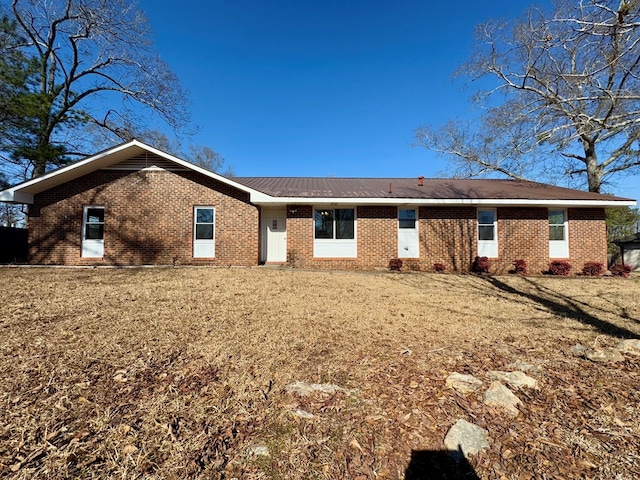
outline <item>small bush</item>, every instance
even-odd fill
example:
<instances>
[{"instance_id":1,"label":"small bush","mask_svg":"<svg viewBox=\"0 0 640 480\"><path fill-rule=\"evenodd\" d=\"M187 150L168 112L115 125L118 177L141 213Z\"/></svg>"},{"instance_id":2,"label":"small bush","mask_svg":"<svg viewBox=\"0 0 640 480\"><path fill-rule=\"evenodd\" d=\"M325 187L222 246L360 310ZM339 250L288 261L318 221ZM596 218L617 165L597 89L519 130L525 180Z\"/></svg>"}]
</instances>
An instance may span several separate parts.
<instances>
[{"instance_id":1,"label":"small bush","mask_svg":"<svg viewBox=\"0 0 640 480\"><path fill-rule=\"evenodd\" d=\"M487 256L482 257L476 256L472 264L472 271L476 273L488 273L490 264Z\"/></svg>"},{"instance_id":2,"label":"small bush","mask_svg":"<svg viewBox=\"0 0 640 480\"><path fill-rule=\"evenodd\" d=\"M571 264L567 261L561 260L557 260L559 261L554 261L549 264L549 273L552 275L563 276L567 276L572 268Z\"/></svg>"},{"instance_id":3,"label":"small bush","mask_svg":"<svg viewBox=\"0 0 640 480\"><path fill-rule=\"evenodd\" d=\"M527 264L525 260L523 259L513 260L513 268L512 272L516 274L522 275L526 275L527 273Z\"/></svg>"},{"instance_id":4,"label":"small bush","mask_svg":"<svg viewBox=\"0 0 640 480\"><path fill-rule=\"evenodd\" d=\"M583 267L582 274L586 276L600 276L604 269L603 263L599 262L586 262Z\"/></svg>"},{"instance_id":5,"label":"small bush","mask_svg":"<svg viewBox=\"0 0 640 480\"><path fill-rule=\"evenodd\" d=\"M610 270L612 275L615 276L619 276L625 278L629 277L629 275L631 271L631 266L626 264L615 264Z\"/></svg>"},{"instance_id":6,"label":"small bush","mask_svg":"<svg viewBox=\"0 0 640 480\"><path fill-rule=\"evenodd\" d=\"M392 271L400 271L403 265L403 261L398 258L394 258L396 259L391 259L389 262L389 269Z\"/></svg>"},{"instance_id":7,"label":"small bush","mask_svg":"<svg viewBox=\"0 0 640 480\"><path fill-rule=\"evenodd\" d=\"M433 266L433 271L436 273L444 273L446 269L446 265L442 263L435 263Z\"/></svg>"}]
</instances>

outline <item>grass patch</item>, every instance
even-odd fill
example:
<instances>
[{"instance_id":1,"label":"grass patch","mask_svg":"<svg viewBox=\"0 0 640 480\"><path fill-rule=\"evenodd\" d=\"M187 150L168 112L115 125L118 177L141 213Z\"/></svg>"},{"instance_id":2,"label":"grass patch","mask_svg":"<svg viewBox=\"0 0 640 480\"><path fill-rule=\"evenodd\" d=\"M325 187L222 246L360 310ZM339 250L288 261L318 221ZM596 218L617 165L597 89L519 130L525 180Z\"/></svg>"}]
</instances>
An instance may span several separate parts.
<instances>
[{"instance_id":1,"label":"grass patch","mask_svg":"<svg viewBox=\"0 0 640 480\"><path fill-rule=\"evenodd\" d=\"M12 478L112 477L147 478L403 478L413 451L440 450L446 431L461 417L490 430L491 449L469 459L478 476L516 478L585 476L605 478L631 478L639 475L640 395L639 359L628 355L626 362L609 365L591 363L569 354L571 345L612 346L621 338L640 337L639 279L495 277L252 269L64 269L0 268L0 400L3 406L0 424L0 474ZM482 404L481 394L462 396L444 387L449 372L472 373L488 385L487 370L509 370L516 360L539 367L540 391L518 392L525 404L516 423ZM285 393L285 385L297 381L334 383L354 393L298 397ZM252 457L247 450L256 444L269 446L270 457ZM306 420L293 414L299 408L315 416Z\"/></svg>"}]
</instances>

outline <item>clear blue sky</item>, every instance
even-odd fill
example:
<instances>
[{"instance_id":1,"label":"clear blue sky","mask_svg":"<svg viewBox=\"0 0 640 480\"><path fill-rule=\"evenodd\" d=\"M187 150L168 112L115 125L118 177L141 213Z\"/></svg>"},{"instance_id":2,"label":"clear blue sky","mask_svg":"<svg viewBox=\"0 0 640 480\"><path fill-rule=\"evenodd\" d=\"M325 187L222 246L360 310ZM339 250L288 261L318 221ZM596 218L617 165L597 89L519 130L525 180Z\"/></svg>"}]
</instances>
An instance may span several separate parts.
<instances>
[{"instance_id":1,"label":"clear blue sky","mask_svg":"<svg viewBox=\"0 0 640 480\"><path fill-rule=\"evenodd\" d=\"M412 146L415 128L423 124L439 124L473 114L469 99L474 87L451 75L468 57L473 46L475 25L492 18L511 18L523 13L534 1L520 0L478 0L474 2L437 2L422 0L318 0L194 1L140 0L155 32L158 50L190 93L193 122L201 128L194 143L207 145L219 152L240 176L338 176L390 177L437 176L446 174L446 162L424 148ZM626 177L608 190L619 195L640 198L640 177ZM547 8L552 0L534 2Z\"/></svg>"}]
</instances>

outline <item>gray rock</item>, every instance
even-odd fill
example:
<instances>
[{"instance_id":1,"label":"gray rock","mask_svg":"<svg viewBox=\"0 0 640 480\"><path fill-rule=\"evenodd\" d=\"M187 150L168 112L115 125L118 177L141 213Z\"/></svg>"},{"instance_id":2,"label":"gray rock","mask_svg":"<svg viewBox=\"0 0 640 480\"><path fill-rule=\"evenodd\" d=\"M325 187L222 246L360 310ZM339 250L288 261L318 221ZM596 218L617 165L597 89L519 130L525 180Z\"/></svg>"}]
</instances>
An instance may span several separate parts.
<instances>
[{"instance_id":1,"label":"gray rock","mask_svg":"<svg viewBox=\"0 0 640 480\"><path fill-rule=\"evenodd\" d=\"M455 372L449 375L446 380L446 385L448 388L452 388L459 392L464 393L471 393L476 391L482 386L483 382L472 375L462 374Z\"/></svg>"},{"instance_id":2,"label":"gray rock","mask_svg":"<svg viewBox=\"0 0 640 480\"><path fill-rule=\"evenodd\" d=\"M488 431L463 419L459 419L451 428L448 432L444 440L444 448L450 451L462 451L465 457L479 453L489 447L488 438Z\"/></svg>"},{"instance_id":3,"label":"gray rock","mask_svg":"<svg viewBox=\"0 0 640 480\"><path fill-rule=\"evenodd\" d=\"M345 391L345 389L333 384L322 384L297 381L286 386L285 389L287 393L300 395L301 396L309 396L315 393L321 393L331 395L341 391Z\"/></svg>"},{"instance_id":4,"label":"gray rock","mask_svg":"<svg viewBox=\"0 0 640 480\"><path fill-rule=\"evenodd\" d=\"M484 403L490 406L493 406L501 408L511 415L516 416L520 413L517 406L522 403L518 397L511 392L508 388L498 381L494 381L484 395Z\"/></svg>"},{"instance_id":5,"label":"gray rock","mask_svg":"<svg viewBox=\"0 0 640 480\"><path fill-rule=\"evenodd\" d=\"M617 348L611 348L591 349L579 344L577 344L570 349L573 354L598 363L621 362L625 360L624 356L620 352L619 343ZM634 344L623 344L628 348Z\"/></svg>"},{"instance_id":6,"label":"gray rock","mask_svg":"<svg viewBox=\"0 0 640 480\"><path fill-rule=\"evenodd\" d=\"M571 353L572 353L577 356L583 357L587 351L588 350L585 346L580 344L576 344L570 348Z\"/></svg>"},{"instance_id":7,"label":"gray rock","mask_svg":"<svg viewBox=\"0 0 640 480\"><path fill-rule=\"evenodd\" d=\"M619 352L621 351L611 348L604 348L602 349L587 350L584 355L584 357L594 362L602 363L615 362L621 362L625 360L625 357Z\"/></svg>"},{"instance_id":8,"label":"gray rock","mask_svg":"<svg viewBox=\"0 0 640 480\"><path fill-rule=\"evenodd\" d=\"M315 416L311 413L301 409L298 409L292 412L293 415L301 418L309 419L313 419L314 417Z\"/></svg>"},{"instance_id":9,"label":"gray rock","mask_svg":"<svg viewBox=\"0 0 640 480\"><path fill-rule=\"evenodd\" d=\"M270 452L268 446L264 445L252 445L254 446L250 446L247 450L247 454L251 456L257 456L270 457Z\"/></svg>"},{"instance_id":10,"label":"gray rock","mask_svg":"<svg viewBox=\"0 0 640 480\"><path fill-rule=\"evenodd\" d=\"M526 362L520 361L516 361L507 366L513 369L531 373L538 374L542 373L542 368L538 365L534 365Z\"/></svg>"},{"instance_id":11,"label":"gray rock","mask_svg":"<svg viewBox=\"0 0 640 480\"><path fill-rule=\"evenodd\" d=\"M627 339L619 342L615 348L623 352L631 353L636 355L640 355L640 340L636 339Z\"/></svg>"},{"instance_id":12,"label":"gray rock","mask_svg":"<svg viewBox=\"0 0 640 480\"><path fill-rule=\"evenodd\" d=\"M500 381L519 388L525 387L534 389L538 389L537 381L523 372L519 371L508 372L498 371L489 371L487 375L491 379Z\"/></svg>"}]
</instances>

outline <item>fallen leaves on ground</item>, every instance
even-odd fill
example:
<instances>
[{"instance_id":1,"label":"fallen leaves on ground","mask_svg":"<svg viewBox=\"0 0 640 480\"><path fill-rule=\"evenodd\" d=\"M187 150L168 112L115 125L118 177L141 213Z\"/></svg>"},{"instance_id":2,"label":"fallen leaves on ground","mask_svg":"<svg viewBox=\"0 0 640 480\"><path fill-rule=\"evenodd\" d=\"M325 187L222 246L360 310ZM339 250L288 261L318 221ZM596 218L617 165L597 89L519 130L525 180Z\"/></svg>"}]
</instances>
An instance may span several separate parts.
<instances>
[{"instance_id":1,"label":"fallen leaves on ground","mask_svg":"<svg viewBox=\"0 0 640 480\"><path fill-rule=\"evenodd\" d=\"M637 478L640 474L640 357L625 353L623 362L595 363L570 353L577 343L599 348L613 347L621 337L640 337L639 279L572 279L298 271L292 270L179 268L173 269L59 269L3 268L0 298L0 475L11 478L292 478L403 478L413 452L442 450L445 433L461 417L489 431L490 448L468 460L479 478ZM488 371L513 371L513 363L534 365L539 389L517 389L519 416L515 419L483 403L482 396L491 383ZM478 391L463 395L445 386L451 372L471 374L485 383ZM297 381L338 385L340 390L303 396L287 393L286 386Z\"/></svg>"}]
</instances>

